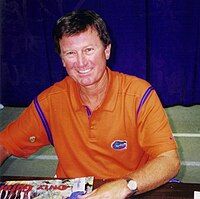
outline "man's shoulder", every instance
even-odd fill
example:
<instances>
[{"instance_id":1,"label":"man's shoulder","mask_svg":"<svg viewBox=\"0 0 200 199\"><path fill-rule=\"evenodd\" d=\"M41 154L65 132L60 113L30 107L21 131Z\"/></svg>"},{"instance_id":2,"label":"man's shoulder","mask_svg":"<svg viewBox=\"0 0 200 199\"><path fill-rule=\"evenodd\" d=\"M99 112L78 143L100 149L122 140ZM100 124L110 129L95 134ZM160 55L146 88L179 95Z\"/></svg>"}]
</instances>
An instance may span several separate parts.
<instances>
[{"instance_id":1,"label":"man's shoulder","mask_svg":"<svg viewBox=\"0 0 200 199\"><path fill-rule=\"evenodd\" d=\"M70 86L71 88L74 84L74 81L68 76L66 77L62 80L53 84L53 85L49 87L43 91L38 95L38 99L39 101L43 100L47 98L51 98L55 96L60 97L58 96L62 97L63 95L63 93L67 93L70 92Z\"/></svg>"},{"instance_id":2,"label":"man's shoulder","mask_svg":"<svg viewBox=\"0 0 200 199\"><path fill-rule=\"evenodd\" d=\"M143 79L136 76L126 74L117 72L112 72L114 77L114 81L118 81L119 87L122 92L131 95L135 95L139 96L143 95L146 90L151 86L150 83Z\"/></svg>"}]
</instances>

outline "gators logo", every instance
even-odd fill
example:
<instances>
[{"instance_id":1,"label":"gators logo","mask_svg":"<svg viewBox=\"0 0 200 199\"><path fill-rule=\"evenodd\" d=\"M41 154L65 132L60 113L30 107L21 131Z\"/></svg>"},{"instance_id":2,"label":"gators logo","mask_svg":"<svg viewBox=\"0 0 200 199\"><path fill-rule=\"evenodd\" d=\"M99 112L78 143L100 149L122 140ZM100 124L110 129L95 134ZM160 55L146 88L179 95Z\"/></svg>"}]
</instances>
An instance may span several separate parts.
<instances>
[{"instance_id":1,"label":"gators logo","mask_svg":"<svg viewBox=\"0 0 200 199\"><path fill-rule=\"evenodd\" d=\"M125 140L116 140L112 142L111 147L116 150L123 150L127 149L127 141Z\"/></svg>"}]
</instances>

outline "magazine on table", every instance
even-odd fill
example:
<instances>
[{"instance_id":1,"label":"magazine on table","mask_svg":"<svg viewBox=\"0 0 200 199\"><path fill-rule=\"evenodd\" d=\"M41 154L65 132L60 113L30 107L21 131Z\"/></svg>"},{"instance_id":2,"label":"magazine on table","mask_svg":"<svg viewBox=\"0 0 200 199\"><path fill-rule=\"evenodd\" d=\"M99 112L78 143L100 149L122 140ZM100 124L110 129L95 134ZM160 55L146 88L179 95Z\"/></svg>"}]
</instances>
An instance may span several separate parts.
<instances>
[{"instance_id":1,"label":"magazine on table","mask_svg":"<svg viewBox=\"0 0 200 199\"><path fill-rule=\"evenodd\" d=\"M66 179L62 179L40 180L26 180L8 181L0 182L0 199L48 199L75 199L79 196L77 195L82 195L91 192L93 188L93 182L94 178L92 177L80 177L82 178Z\"/></svg>"}]
</instances>

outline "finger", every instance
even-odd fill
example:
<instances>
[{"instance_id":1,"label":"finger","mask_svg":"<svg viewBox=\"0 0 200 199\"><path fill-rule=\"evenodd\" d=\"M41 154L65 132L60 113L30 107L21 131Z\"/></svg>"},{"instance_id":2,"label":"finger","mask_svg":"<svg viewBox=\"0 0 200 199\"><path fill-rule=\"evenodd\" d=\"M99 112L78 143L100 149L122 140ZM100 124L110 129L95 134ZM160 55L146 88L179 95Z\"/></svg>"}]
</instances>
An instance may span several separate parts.
<instances>
[{"instance_id":1,"label":"finger","mask_svg":"<svg viewBox=\"0 0 200 199\"><path fill-rule=\"evenodd\" d=\"M94 196L92 195L95 194L96 190L96 189L91 192L84 195L82 195L78 196L78 199L85 199L90 196Z\"/></svg>"}]
</instances>

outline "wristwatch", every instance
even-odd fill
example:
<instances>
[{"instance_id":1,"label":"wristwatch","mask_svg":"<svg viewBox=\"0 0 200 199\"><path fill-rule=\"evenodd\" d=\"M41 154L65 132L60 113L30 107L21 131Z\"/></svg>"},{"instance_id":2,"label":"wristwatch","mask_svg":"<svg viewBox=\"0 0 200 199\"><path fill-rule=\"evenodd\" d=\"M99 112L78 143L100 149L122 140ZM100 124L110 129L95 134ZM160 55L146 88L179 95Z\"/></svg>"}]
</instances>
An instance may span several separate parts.
<instances>
[{"instance_id":1,"label":"wristwatch","mask_svg":"<svg viewBox=\"0 0 200 199\"><path fill-rule=\"evenodd\" d=\"M137 182L130 178L127 178L125 179L127 183L127 187L130 189L131 193L131 195L135 194L136 193L138 189L137 188Z\"/></svg>"}]
</instances>

